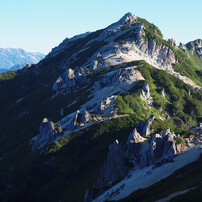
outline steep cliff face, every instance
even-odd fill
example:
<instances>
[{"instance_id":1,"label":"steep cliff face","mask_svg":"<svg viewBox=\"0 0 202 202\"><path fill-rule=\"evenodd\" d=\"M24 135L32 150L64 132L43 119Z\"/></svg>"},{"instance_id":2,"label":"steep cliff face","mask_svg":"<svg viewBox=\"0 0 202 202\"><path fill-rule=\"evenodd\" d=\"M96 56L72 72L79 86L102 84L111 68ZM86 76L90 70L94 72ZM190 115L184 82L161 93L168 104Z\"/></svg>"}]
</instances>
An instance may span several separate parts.
<instances>
[{"instance_id":1,"label":"steep cliff face","mask_svg":"<svg viewBox=\"0 0 202 202\"><path fill-rule=\"evenodd\" d=\"M102 173L96 184L96 187L104 187L109 185L109 184L119 180L126 176L126 175L128 171L127 167L125 165L125 160L124 156L123 145L120 145L117 139L111 146L110 144L107 160L104 165L101 172ZM113 175L110 174L113 172Z\"/></svg>"},{"instance_id":2,"label":"steep cliff face","mask_svg":"<svg viewBox=\"0 0 202 202\"><path fill-rule=\"evenodd\" d=\"M154 169L161 166L166 163L172 162L175 155L181 151L177 146L175 142L176 140L176 135L173 133L171 133L169 128L164 132L163 136L156 134L152 135L151 131L145 130L145 128L149 128L152 123L151 121L155 118L152 114L146 122L140 122L137 126L132 132L129 136L128 141L124 145L120 145L117 139L109 148L109 151L107 159L101 171L101 175L92 189L88 189L85 196L85 201L91 201L96 198L114 184L126 177L129 172L138 168L143 168L152 165ZM140 135L140 133L148 137L152 137L149 139L144 137ZM137 131L137 127L140 132Z\"/></svg>"}]
</instances>

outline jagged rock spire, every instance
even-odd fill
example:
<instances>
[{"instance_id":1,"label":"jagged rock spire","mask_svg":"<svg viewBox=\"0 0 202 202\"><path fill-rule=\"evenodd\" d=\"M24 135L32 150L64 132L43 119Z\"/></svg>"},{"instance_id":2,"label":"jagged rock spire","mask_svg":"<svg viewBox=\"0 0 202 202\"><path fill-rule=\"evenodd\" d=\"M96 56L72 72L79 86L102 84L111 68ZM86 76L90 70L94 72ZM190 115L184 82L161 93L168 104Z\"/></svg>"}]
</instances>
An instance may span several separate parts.
<instances>
[{"instance_id":1,"label":"jagged rock spire","mask_svg":"<svg viewBox=\"0 0 202 202\"><path fill-rule=\"evenodd\" d=\"M121 25L130 24L131 25L136 23L137 17L131 13L129 12L127 13L118 21L120 25L121 23Z\"/></svg>"},{"instance_id":2,"label":"jagged rock spire","mask_svg":"<svg viewBox=\"0 0 202 202\"><path fill-rule=\"evenodd\" d=\"M54 126L54 123L47 118L44 118L41 123L40 128L40 133L38 134L32 147L32 151L37 151L35 150L39 149L49 142L53 140L58 133L59 135L59 131L56 130Z\"/></svg>"}]
</instances>

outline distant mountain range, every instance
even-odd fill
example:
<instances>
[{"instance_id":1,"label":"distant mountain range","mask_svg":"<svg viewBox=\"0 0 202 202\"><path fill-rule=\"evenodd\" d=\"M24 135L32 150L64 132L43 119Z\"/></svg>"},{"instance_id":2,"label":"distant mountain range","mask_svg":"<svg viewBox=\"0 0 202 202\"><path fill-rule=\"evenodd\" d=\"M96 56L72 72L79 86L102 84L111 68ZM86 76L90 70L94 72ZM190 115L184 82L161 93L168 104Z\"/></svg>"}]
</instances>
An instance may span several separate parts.
<instances>
[{"instance_id":1,"label":"distant mountain range","mask_svg":"<svg viewBox=\"0 0 202 202\"><path fill-rule=\"evenodd\" d=\"M23 67L27 64L30 63L35 64L45 57L45 55L41 53L37 52L32 52L34 53L28 52L26 52L26 51L22 49L10 48L0 48L0 73L5 72L11 70L15 70L19 69ZM13 69L10 69L11 68Z\"/></svg>"}]
</instances>

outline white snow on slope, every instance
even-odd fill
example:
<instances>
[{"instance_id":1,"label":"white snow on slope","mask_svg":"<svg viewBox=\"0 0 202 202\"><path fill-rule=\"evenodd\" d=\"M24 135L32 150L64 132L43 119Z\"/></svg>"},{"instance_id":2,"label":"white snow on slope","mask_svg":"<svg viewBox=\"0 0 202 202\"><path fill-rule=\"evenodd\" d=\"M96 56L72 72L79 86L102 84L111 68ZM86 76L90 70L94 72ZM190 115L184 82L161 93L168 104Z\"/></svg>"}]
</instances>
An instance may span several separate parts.
<instances>
[{"instance_id":1,"label":"white snow on slope","mask_svg":"<svg viewBox=\"0 0 202 202\"><path fill-rule=\"evenodd\" d=\"M169 176L177 170L194 161L197 160L202 152L202 149L198 146L194 148L178 155L174 158L174 162L165 164L163 166L153 169L152 170L152 166L150 166L145 168L132 171L128 176L132 176L127 178L127 177L104 193L96 199L93 201L97 202L100 202L108 200L119 200L124 198L128 196L133 192L138 190L139 189L145 188Z\"/></svg>"}]
</instances>

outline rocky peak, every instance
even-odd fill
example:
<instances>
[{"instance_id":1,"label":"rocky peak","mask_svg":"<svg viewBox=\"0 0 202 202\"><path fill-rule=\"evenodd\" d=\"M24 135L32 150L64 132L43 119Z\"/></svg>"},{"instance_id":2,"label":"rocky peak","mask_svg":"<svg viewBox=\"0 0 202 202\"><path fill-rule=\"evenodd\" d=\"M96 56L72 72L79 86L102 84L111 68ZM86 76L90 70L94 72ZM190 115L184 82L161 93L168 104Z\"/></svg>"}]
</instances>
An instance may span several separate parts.
<instances>
[{"instance_id":1,"label":"rocky peak","mask_svg":"<svg viewBox=\"0 0 202 202\"><path fill-rule=\"evenodd\" d=\"M85 195L84 201L87 202L89 202L96 198L97 196L101 194L105 191L105 187L109 187L112 186L112 183L117 182L125 177L128 173L128 169L125 163L125 159L124 155L123 146L120 144L119 144L118 140L115 140L109 147L109 151L108 153L107 160L101 170L101 174L99 178L96 183L92 189L88 189Z\"/></svg>"},{"instance_id":2,"label":"rocky peak","mask_svg":"<svg viewBox=\"0 0 202 202\"><path fill-rule=\"evenodd\" d=\"M89 112L85 110L80 111L82 112L78 112L77 121L79 123L84 123L82 124L89 122L91 118Z\"/></svg>"},{"instance_id":3,"label":"rocky peak","mask_svg":"<svg viewBox=\"0 0 202 202\"><path fill-rule=\"evenodd\" d=\"M56 129L55 128L54 123L47 118L44 118L41 123L40 128L40 132L35 138L35 139L34 143L32 147L32 151L36 151L36 150L41 148L42 147L46 144L50 142L56 138L55 136L59 134L59 131Z\"/></svg>"},{"instance_id":4,"label":"rocky peak","mask_svg":"<svg viewBox=\"0 0 202 202\"><path fill-rule=\"evenodd\" d=\"M129 12L125 14L118 22L119 24L124 25L128 24L131 25L136 23L137 17L131 13Z\"/></svg>"},{"instance_id":5,"label":"rocky peak","mask_svg":"<svg viewBox=\"0 0 202 202\"><path fill-rule=\"evenodd\" d=\"M125 146L125 156L131 164L131 165L143 167L147 164L147 160L146 153L145 151L148 147L146 142L148 142L146 138L142 137L137 131L136 128L135 128L132 133L131 133L127 142Z\"/></svg>"},{"instance_id":6,"label":"rocky peak","mask_svg":"<svg viewBox=\"0 0 202 202\"><path fill-rule=\"evenodd\" d=\"M163 149L163 140L161 135L157 134L156 134L151 138L150 145L150 151L149 149L150 155L150 163L152 164L157 161L157 160L161 158L162 153Z\"/></svg>"},{"instance_id":7,"label":"rocky peak","mask_svg":"<svg viewBox=\"0 0 202 202\"><path fill-rule=\"evenodd\" d=\"M164 137L169 134L171 133L170 130L170 128L167 128L164 133L163 136Z\"/></svg>"},{"instance_id":8,"label":"rocky peak","mask_svg":"<svg viewBox=\"0 0 202 202\"><path fill-rule=\"evenodd\" d=\"M146 83L143 87L142 90L142 94L147 97L151 95L150 94L149 84Z\"/></svg>"},{"instance_id":9,"label":"rocky peak","mask_svg":"<svg viewBox=\"0 0 202 202\"><path fill-rule=\"evenodd\" d=\"M101 175L96 184L96 186L98 186L99 187L104 185L105 186L110 184L108 183L111 183L115 181L117 181L126 176L128 170L126 166L125 165L125 161L123 147L119 142L118 140L115 140L114 143L109 146L109 150L107 160L104 165L101 171ZM114 173L112 176L111 173Z\"/></svg>"},{"instance_id":10,"label":"rocky peak","mask_svg":"<svg viewBox=\"0 0 202 202\"><path fill-rule=\"evenodd\" d=\"M147 139L144 138L138 133L136 127L130 135L128 139L128 143L138 143L143 142Z\"/></svg>"},{"instance_id":11,"label":"rocky peak","mask_svg":"<svg viewBox=\"0 0 202 202\"><path fill-rule=\"evenodd\" d=\"M176 149L175 141L175 137L176 137L174 133L167 133L167 134L163 136L164 145L162 154L164 159L168 160L169 162L177 152Z\"/></svg>"},{"instance_id":12,"label":"rocky peak","mask_svg":"<svg viewBox=\"0 0 202 202\"><path fill-rule=\"evenodd\" d=\"M173 45L176 49L177 46L176 41L172 38L167 40L171 43L172 47Z\"/></svg>"},{"instance_id":13,"label":"rocky peak","mask_svg":"<svg viewBox=\"0 0 202 202\"><path fill-rule=\"evenodd\" d=\"M147 120L145 122L141 120L136 127L137 131L139 132L142 137L148 136L147 137L151 135L152 131L152 124L153 122L156 118L152 113Z\"/></svg>"}]
</instances>

